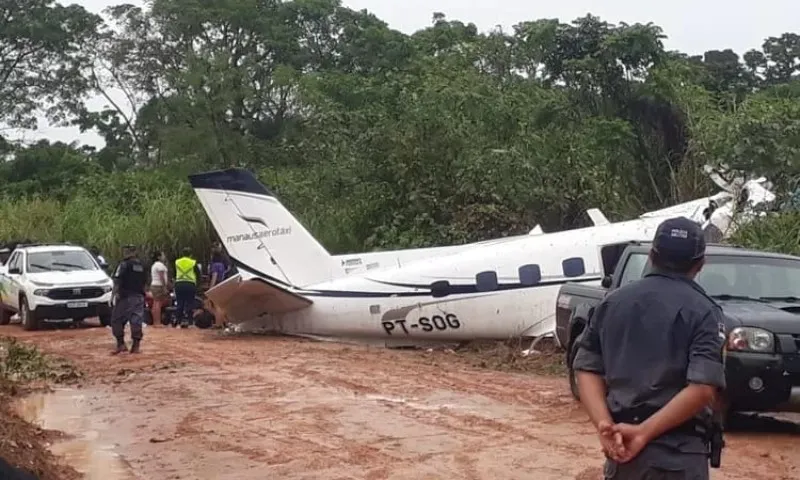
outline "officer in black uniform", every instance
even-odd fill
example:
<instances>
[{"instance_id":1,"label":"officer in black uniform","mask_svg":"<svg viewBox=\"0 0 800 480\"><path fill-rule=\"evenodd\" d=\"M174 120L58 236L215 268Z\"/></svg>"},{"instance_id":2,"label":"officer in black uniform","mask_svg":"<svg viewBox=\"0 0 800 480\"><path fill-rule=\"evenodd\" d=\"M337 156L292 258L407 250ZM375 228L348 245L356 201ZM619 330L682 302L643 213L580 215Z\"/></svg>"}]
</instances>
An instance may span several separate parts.
<instances>
[{"instance_id":1,"label":"officer in black uniform","mask_svg":"<svg viewBox=\"0 0 800 480\"><path fill-rule=\"evenodd\" d=\"M147 281L147 274L144 266L137 256L136 247L132 245L126 245L123 249L124 259L117 267L113 277L115 282L113 295L115 299L111 321L112 331L117 343L116 349L111 353L118 354L127 350L124 340L125 323L130 322L131 335L132 339L131 353L138 353L143 335L142 327L145 307L145 288Z\"/></svg>"},{"instance_id":2,"label":"officer in black uniform","mask_svg":"<svg viewBox=\"0 0 800 480\"><path fill-rule=\"evenodd\" d=\"M649 256L652 269L641 279L611 292L597 307L586 330L579 340L579 349L574 362L581 400L597 430L607 458L604 471L605 479L706 480L710 477L708 438L712 412L710 407L718 391L725 388L723 356L725 328L721 309L693 279L704 265L705 243L703 232L698 224L685 217L667 219L658 227Z\"/></svg>"}]
</instances>

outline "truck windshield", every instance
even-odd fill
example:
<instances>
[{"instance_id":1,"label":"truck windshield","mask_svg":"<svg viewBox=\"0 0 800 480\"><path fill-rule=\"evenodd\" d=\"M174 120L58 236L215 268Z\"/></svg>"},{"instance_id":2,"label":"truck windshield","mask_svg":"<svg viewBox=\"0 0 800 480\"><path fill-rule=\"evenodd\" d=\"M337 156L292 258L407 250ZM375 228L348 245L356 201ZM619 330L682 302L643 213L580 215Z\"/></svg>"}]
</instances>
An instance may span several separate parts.
<instances>
[{"instance_id":1,"label":"truck windshield","mask_svg":"<svg viewBox=\"0 0 800 480\"><path fill-rule=\"evenodd\" d=\"M708 255L704 266L695 280L712 296L750 297L771 300L800 301L800 260L795 260L754 256L720 255ZM640 278L651 269L647 254L632 254L626 264L621 285Z\"/></svg>"},{"instance_id":2,"label":"truck windshield","mask_svg":"<svg viewBox=\"0 0 800 480\"><path fill-rule=\"evenodd\" d=\"M37 273L55 271L68 271L95 270L98 268L91 256L87 252L78 250L70 250L68 251L35 252L27 254L27 271L31 273Z\"/></svg>"}]
</instances>

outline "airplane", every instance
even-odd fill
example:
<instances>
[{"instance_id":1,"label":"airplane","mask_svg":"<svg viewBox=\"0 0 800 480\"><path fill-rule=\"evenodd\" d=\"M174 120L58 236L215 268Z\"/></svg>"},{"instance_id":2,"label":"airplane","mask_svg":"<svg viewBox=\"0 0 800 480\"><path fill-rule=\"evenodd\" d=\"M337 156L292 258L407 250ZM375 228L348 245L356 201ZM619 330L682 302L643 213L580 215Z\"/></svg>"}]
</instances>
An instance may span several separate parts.
<instances>
[{"instance_id":1,"label":"airplane","mask_svg":"<svg viewBox=\"0 0 800 480\"><path fill-rule=\"evenodd\" d=\"M552 333L555 327L555 301L559 287L568 281L599 285L604 273L605 247L651 239L658 225L667 217L685 216L699 222L707 233L724 234L732 228L728 218L738 209L751 216L760 205L775 198L763 185L764 178L734 183L714 180L729 191L644 214L633 220L610 223L598 209L589 209L594 226L545 234L538 225L528 234L454 247L360 254L361 272L347 272L346 256L333 257L257 178L247 170L233 168L189 175L190 183L239 272L206 292L207 299L233 323L245 329L319 339L379 344L387 347L418 346L476 340L502 340L541 337Z\"/></svg>"}]
</instances>

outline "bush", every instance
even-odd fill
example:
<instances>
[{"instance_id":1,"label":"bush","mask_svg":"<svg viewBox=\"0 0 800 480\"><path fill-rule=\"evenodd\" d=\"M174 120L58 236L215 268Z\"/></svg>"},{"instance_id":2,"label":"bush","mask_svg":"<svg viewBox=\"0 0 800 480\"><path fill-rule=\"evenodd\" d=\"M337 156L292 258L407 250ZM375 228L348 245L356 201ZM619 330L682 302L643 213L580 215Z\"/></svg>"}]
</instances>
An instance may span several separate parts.
<instances>
[{"instance_id":1,"label":"bush","mask_svg":"<svg viewBox=\"0 0 800 480\"><path fill-rule=\"evenodd\" d=\"M788 211L779 214L762 217L739 229L731 238L731 242L744 247L795 255L800 255L800 211Z\"/></svg>"}]
</instances>

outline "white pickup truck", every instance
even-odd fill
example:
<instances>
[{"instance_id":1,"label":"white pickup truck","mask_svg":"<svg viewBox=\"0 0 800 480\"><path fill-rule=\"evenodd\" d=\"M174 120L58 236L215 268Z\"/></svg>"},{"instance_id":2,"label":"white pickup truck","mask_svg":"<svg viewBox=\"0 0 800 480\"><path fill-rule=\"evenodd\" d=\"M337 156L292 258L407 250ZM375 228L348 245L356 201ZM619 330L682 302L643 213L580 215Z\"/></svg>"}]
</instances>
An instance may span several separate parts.
<instances>
[{"instance_id":1,"label":"white pickup truck","mask_svg":"<svg viewBox=\"0 0 800 480\"><path fill-rule=\"evenodd\" d=\"M99 317L102 326L110 325L112 281L90 253L82 247L69 245L33 245L16 247L4 265L0 266L0 325L8 324L13 314L18 314L24 330L36 330L45 322L80 322L86 318Z\"/></svg>"}]
</instances>

